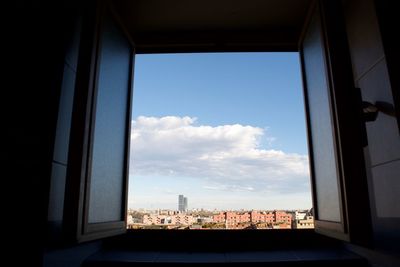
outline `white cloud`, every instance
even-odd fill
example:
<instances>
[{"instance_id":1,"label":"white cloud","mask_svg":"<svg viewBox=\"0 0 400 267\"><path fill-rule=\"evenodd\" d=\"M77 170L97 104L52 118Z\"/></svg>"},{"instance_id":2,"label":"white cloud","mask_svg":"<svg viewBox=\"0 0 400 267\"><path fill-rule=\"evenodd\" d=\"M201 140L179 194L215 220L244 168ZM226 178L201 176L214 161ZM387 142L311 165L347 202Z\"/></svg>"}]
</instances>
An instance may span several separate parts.
<instances>
[{"instance_id":1,"label":"white cloud","mask_svg":"<svg viewBox=\"0 0 400 267\"><path fill-rule=\"evenodd\" d=\"M131 136L131 175L152 176L192 177L204 180L204 189L211 190L240 191L258 191L286 193L309 191L308 156L269 149L260 148L260 141L266 130L258 127L246 126L238 124L217 126L197 125L196 118L169 116L159 118L139 116L137 120L132 122L133 130Z\"/></svg>"}]
</instances>

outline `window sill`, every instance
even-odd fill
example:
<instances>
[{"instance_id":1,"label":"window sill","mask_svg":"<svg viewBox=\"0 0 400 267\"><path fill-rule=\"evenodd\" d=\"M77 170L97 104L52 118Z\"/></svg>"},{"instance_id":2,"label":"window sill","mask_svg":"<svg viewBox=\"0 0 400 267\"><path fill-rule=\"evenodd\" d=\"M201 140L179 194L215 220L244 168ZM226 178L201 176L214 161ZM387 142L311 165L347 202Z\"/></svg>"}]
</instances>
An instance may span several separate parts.
<instances>
[{"instance_id":1,"label":"window sill","mask_svg":"<svg viewBox=\"0 0 400 267\"><path fill-rule=\"evenodd\" d=\"M202 265L232 264L236 266L306 266L338 266L343 264L350 266L368 266L367 261L359 256L344 249L332 248L328 249L313 249L291 250L258 251L234 252L178 252L156 251L101 251L88 258L83 265L84 267L101 266L133 266L165 264L174 265L186 265L190 266L194 264L197 266Z\"/></svg>"},{"instance_id":2,"label":"window sill","mask_svg":"<svg viewBox=\"0 0 400 267\"><path fill-rule=\"evenodd\" d=\"M172 266L179 265L203 265L232 264L236 266L343 266L347 265L364 267L368 266L367 261L359 256L344 249L341 241L317 234L312 228L302 230L209 230L205 231L197 230L129 230L126 234L104 240L103 249L86 259L83 266L87 267L100 266L134 266L164 264Z\"/></svg>"},{"instance_id":3,"label":"window sill","mask_svg":"<svg viewBox=\"0 0 400 267\"><path fill-rule=\"evenodd\" d=\"M339 247L343 244L341 241L318 234L312 229L286 229L284 230L128 230L126 234L106 239L104 243L106 248L123 250L144 251L199 251L214 252L237 251L256 251L297 249L312 248L323 248Z\"/></svg>"}]
</instances>

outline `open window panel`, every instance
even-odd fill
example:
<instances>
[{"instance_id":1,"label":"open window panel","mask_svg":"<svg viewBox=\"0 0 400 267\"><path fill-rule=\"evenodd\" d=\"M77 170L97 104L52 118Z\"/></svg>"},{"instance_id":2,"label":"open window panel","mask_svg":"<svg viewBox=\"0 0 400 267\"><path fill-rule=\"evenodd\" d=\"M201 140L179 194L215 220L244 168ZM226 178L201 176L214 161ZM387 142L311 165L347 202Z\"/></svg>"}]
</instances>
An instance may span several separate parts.
<instances>
[{"instance_id":1,"label":"open window panel","mask_svg":"<svg viewBox=\"0 0 400 267\"><path fill-rule=\"evenodd\" d=\"M116 17L105 1L99 1L95 11L87 11L83 24L73 116L72 120L69 159L70 164L67 173L66 196L64 214L64 227L67 240L71 242L81 242L120 234L126 232L126 197L128 184L129 144L131 114L132 84L134 61L134 46Z\"/></svg>"},{"instance_id":2,"label":"open window panel","mask_svg":"<svg viewBox=\"0 0 400 267\"><path fill-rule=\"evenodd\" d=\"M100 11L85 17L89 22L83 26L75 95L71 131L64 210L64 225L66 236L75 242L92 240L124 233L126 229L127 194L132 87L134 56L133 44L117 20L102 7ZM341 11L340 1L316 1L311 9L299 43L304 89L309 147L313 201L316 232L336 238L360 244L368 244L370 229L369 203L364 162L363 147L365 143L365 131L361 111L361 103L359 92L354 88L350 60Z\"/></svg>"},{"instance_id":3,"label":"open window panel","mask_svg":"<svg viewBox=\"0 0 400 267\"><path fill-rule=\"evenodd\" d=\"M311 176L315 214L315 228L316 232L355 243L367 245L370 241L370 219L368 194L363 152L363 148L366 144L365 130L361 112L361 98L358 89L354 88L351 65L341 7L339 1L316 1L310 9L309 15L304 27L302 36L299 43L301 58L307 119Z\"/></svg>"}]
</instances>

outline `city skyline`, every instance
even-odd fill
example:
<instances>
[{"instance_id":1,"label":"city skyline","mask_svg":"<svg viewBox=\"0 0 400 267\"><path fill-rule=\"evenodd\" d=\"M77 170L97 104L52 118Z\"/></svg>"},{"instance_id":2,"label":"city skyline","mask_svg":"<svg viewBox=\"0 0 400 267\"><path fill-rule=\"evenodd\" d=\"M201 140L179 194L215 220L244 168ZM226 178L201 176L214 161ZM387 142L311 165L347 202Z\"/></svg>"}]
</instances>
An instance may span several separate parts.
<instances>
[{"instance_id":1,"label":"city skyline","mask_svg":"<svg viewBox=\"0 0 400 267\"><path fill-rule=\"evenodd\" d=\"M190 197L191 208L218 209L310 209L311 205L308 158L300 70L297 53L212 53L214 54L138 55L135 68L135 91L133 99L129 203L130 208L176 209L176 196L181 194Z\"/></svg>"},{"instance_id":2,"label":"city skyline","mask_svg":"<svg viewBox=\"0 0 400 267\"><path fill-rule=\"evenodd\" d=\"M314 228L314 221L312 209L308 210L284 211L283 210L263 211L252 210L250 211L188 211L174 210L140 211L128 210L128 229L219 229L250 229L254 230L259 229L310 229ZM182 209L183 195L179 195L178 201L180 205L178 209Z\"/></svg>"}]
</instances>

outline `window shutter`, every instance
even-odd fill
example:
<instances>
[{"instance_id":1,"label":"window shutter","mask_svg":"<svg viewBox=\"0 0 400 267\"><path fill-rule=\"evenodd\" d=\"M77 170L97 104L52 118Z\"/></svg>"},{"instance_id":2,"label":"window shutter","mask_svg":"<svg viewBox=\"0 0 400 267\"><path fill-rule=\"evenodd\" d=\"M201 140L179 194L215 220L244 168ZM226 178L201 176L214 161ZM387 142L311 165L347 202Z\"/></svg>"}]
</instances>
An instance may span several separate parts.
<instances>
[{"instance_id":1,"label":"window shutter","mask_svg":"<svg viewBox=\"0 0 400 267\"><path fill-rule=\"evenodd\" d=\"M75 242L87 241L119 234L126 232L127 193L129 170L129 151L133 81L134 51L132 44L111 12L108 6L100 2L97 12L86 17L85 30L83 36L86 42L82 44L78 69L77 94L74 101L74 109L69 157L71 165L67 173L66 205L64 211L64 226L67 238Z\"/></svg>"},{"instance_id":2,"label":"window shutter","mask_svg":"<svg viewBox=\"0 0 400 267\"><path fill-rule=\"evenodd\" d=\"M316 1L310 10L299 45L301 60L307 121L314 211L316 231L329 236L361 244L369 243L370 225L369 204L363 150L365 143L365 126L361 118L361 98L358 91L353 84L352 72L341 8L340 1Z\"/></svg>"}]
</instances>

